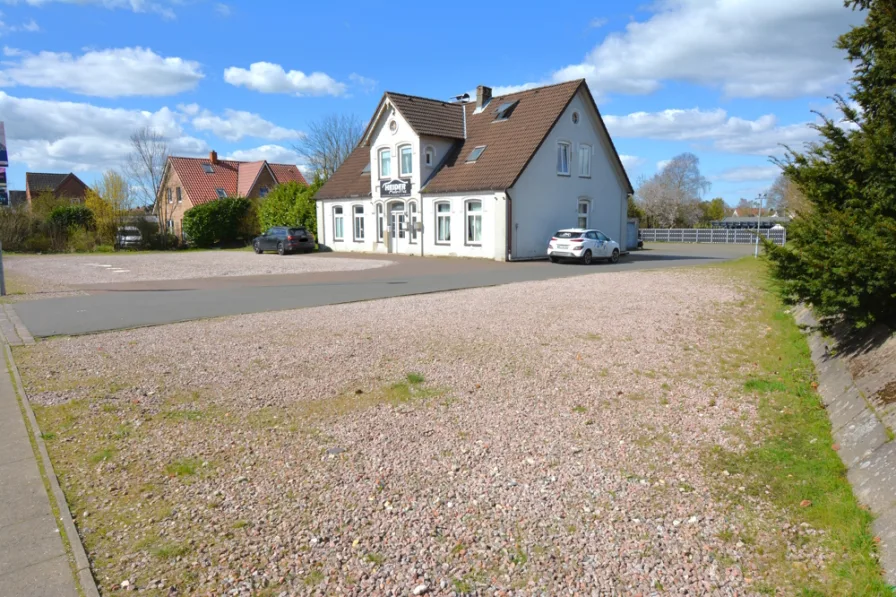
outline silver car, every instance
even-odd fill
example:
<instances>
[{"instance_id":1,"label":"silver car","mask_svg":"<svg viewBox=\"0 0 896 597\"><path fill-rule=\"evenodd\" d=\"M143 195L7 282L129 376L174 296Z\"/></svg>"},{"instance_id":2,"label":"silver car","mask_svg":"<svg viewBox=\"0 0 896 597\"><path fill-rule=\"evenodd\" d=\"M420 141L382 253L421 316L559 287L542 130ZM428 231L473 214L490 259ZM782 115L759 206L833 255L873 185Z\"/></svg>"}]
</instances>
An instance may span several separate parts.
<instances>
[{"instance_id":1,"label":"silver car","mask_svg":"<svg viewBox=\"0 0 896 597\"><path fill-rule=\"evenodd\" d=\"M131 248L140 248L143 242L142 235L139 229L133 226L123 226L118 228L116 239L116 249Z\"/></svg>"}]
</instances>

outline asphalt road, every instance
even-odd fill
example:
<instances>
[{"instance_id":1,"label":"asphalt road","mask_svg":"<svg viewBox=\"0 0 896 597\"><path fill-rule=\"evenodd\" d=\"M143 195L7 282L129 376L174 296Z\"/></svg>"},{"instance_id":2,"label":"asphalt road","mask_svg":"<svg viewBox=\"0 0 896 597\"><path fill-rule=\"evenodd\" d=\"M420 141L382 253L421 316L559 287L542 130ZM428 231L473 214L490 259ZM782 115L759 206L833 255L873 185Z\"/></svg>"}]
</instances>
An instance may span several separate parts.
<instances>
[{"instance_id":1,"label":"asphalt road","mask_svg":"<svg viewBox=\"0 0 896 597\"><path fill-rule=\"evenodd\" d=\"M82 286L90 295L22 302L15 305L16 312L34 337L81 334L223 316L310 307L531 281L566 278L582 275L698 265L729 260L751 253L752 246L699 244L684 245L659 243L624 257L616 264L596 264L588 267L575 264L556 265L545 262L504 263L472 259L389 257L397 263L391 266L360 271L289 275L207 278L203 279L123 283ZM311 259L318 257L297 255L284 258ZM383 259L379 254L370 258Z\"/></svg>"}]
</instances>

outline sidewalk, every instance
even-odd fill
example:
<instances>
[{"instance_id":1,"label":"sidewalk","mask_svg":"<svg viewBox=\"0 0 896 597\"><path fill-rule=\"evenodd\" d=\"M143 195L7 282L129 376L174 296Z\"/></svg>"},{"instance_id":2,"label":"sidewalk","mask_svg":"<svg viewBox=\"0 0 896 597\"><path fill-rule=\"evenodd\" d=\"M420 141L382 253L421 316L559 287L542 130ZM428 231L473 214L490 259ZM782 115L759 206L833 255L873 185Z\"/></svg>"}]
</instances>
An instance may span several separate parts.
<instances>
[{"instance_id":1,"label":"sidewalk","mask_svg":"<svg viewBox=\"0 0 896 597\"><path fill-rule=\"evenodd\" d=\"M32 446L6 363L6 347L0 343L0 350L3 354L3 365L0 374L0 594L16 597L79 597L77 586L50 503Z\"/></svg>"}]
</instances>

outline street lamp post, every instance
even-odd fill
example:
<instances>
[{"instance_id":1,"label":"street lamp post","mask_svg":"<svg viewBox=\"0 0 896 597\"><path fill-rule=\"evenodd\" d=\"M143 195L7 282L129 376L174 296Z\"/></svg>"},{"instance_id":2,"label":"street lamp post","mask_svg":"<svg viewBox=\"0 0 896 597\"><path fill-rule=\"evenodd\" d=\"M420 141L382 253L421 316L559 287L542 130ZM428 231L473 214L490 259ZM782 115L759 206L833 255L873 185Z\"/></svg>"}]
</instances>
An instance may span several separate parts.
<instances>
[{"instance_id":1,"label":"street lamp post","mask_svg":"<svg viewBox=\"0 0 896 597\"><path fill-rule=\"evenodd\" d=\"M760 193L757 199L758 205L757 220L756 243L755 242L754 258L758 258L759 248L759 241L761 230L761 213L763 201L765 197L765 193Z\"/></svg>"}]
</instances>

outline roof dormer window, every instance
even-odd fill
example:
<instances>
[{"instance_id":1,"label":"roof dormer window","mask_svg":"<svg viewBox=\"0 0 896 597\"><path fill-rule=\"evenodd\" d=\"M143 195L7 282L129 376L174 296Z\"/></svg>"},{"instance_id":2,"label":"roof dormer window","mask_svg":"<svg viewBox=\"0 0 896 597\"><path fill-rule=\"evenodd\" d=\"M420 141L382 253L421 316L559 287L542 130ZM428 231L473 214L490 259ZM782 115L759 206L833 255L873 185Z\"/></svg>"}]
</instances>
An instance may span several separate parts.
<instances>
[{"instance_id":1,"label":"roof dormer window","mask_svg":"<svg viewBox=\"0 0 896 597\"><path fill-rule=\"evenodd\" d=\"M466 161L468 163L472 163L477 161L482 154L486 148L486 146L479 146L475 147L469 155Z\"/></svg>"},{"instance_id":2,"label":"roof dormer window","mask_svg":"<svg viewBox=\"0 0 896 597\"><path fill-rule=\"evenodd\" d=\"M202 165L203 169L205 173L209 174L213 174L214 173L214 169L212 165L207 163L203 164Z\"/></svg>"}]
</instances>

